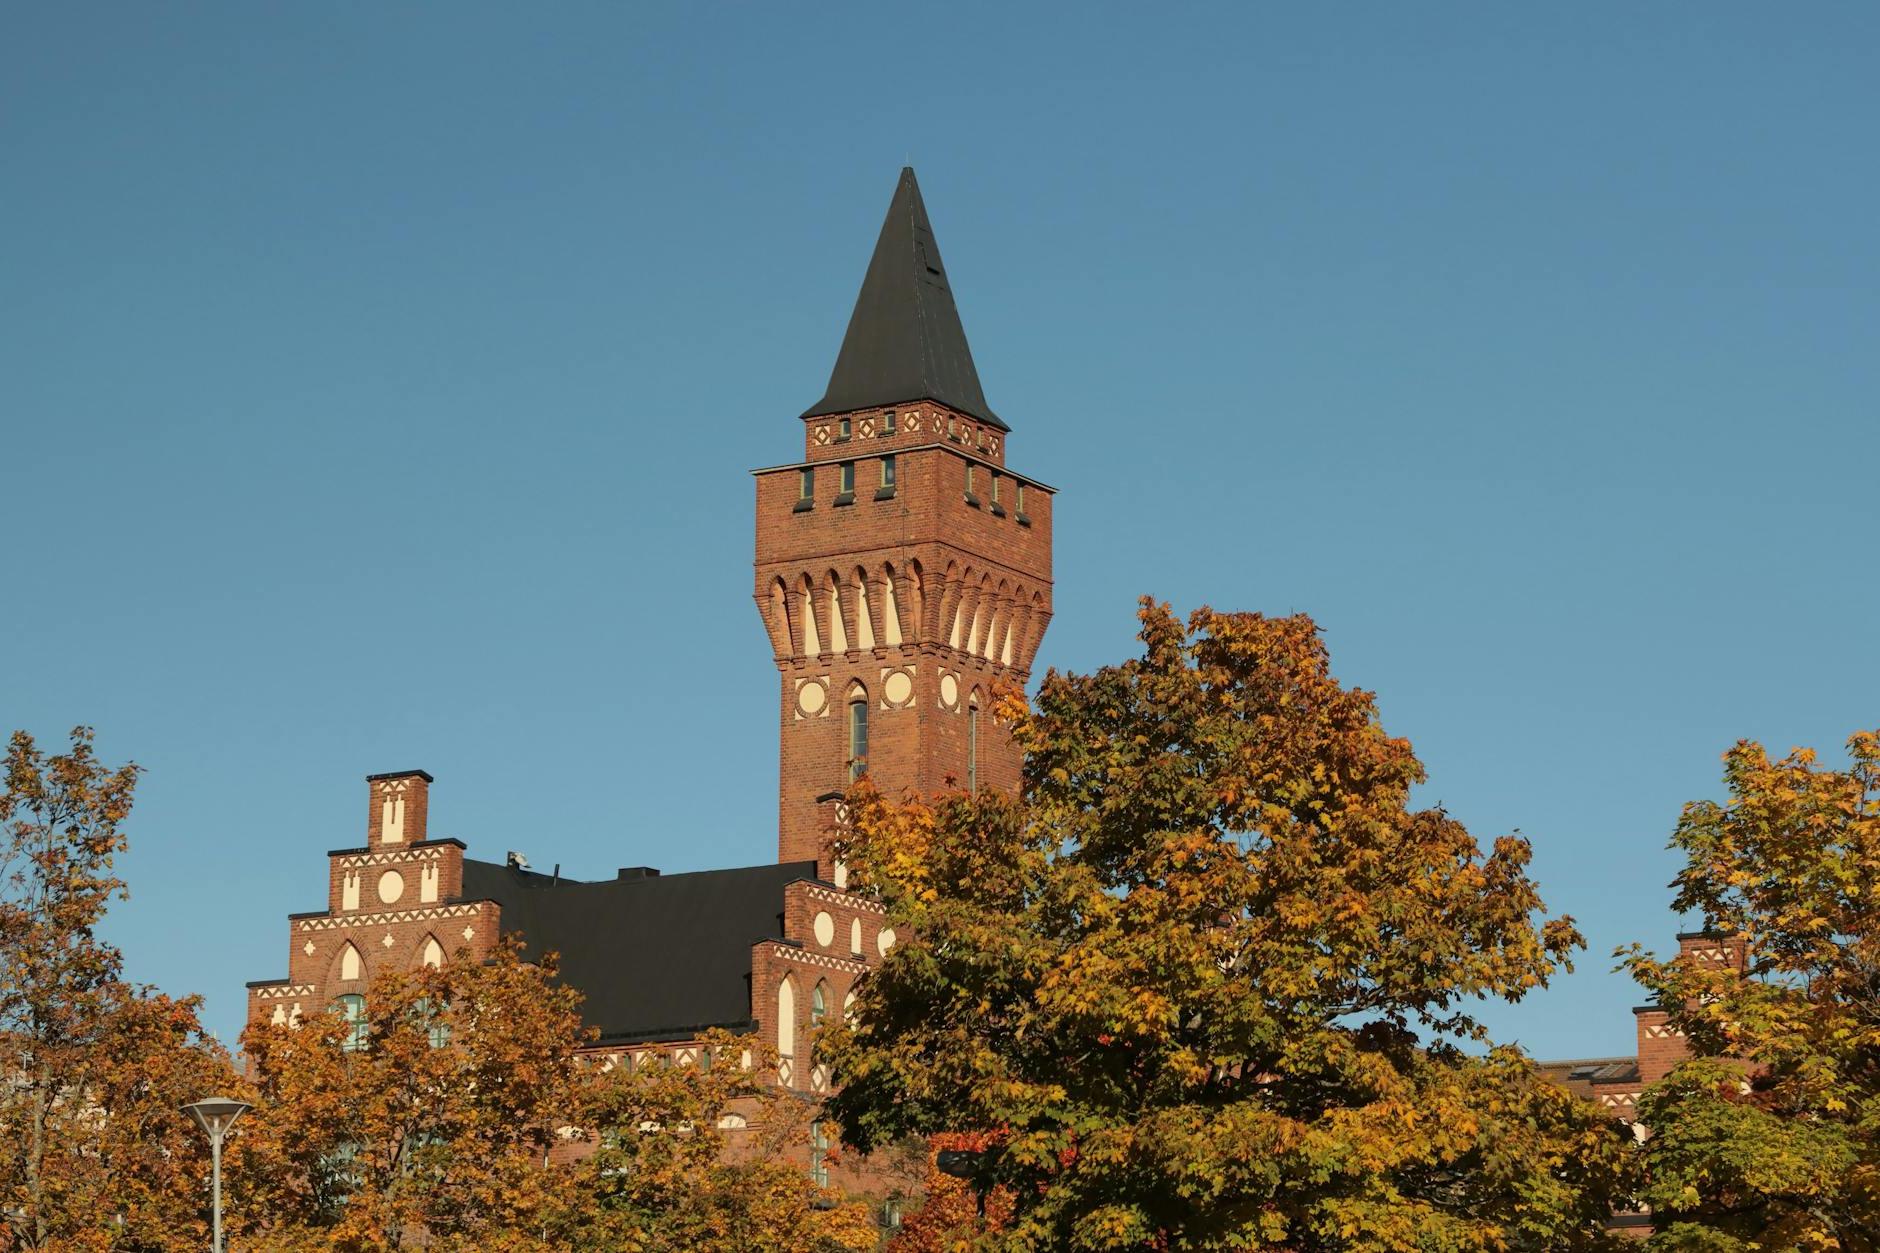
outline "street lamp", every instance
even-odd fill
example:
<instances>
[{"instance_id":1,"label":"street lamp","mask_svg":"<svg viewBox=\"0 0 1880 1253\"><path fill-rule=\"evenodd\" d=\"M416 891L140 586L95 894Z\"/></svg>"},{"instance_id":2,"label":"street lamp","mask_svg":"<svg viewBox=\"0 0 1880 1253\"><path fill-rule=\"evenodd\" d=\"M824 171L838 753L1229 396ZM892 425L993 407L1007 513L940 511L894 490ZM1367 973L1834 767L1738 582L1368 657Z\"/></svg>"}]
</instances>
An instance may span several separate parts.
<instances>
[{"instance_id":1,"label":"street lamp","mask_svg":"<svg viewBox=\"0 0 1880 1253\"><path fill-rule=\"evenodd\" d=\"M213 1173L213 1236L212 1253L225 1253L223 1238L221 1180L222 1148L226 1134L241 1114L252 1107L248 1103L228 1098L209 1098L181 1107L209 1137L212 1149Z\"/></svg>"},{"instance_id":2,"label":"street lamp","mask_svg":"<svg viewBox=\"0 0 1880 1253\"><path fill-rule=\"evenodd\" d=\"M986 1174L989 1165L988 1154L980 1150L942 1150L936 1156L936 1167L941 1173L972 1183L977 1197L977 1217L983 1222L986 1215L986 1200L990 1182Z\"/></svg>"}]
</instances>

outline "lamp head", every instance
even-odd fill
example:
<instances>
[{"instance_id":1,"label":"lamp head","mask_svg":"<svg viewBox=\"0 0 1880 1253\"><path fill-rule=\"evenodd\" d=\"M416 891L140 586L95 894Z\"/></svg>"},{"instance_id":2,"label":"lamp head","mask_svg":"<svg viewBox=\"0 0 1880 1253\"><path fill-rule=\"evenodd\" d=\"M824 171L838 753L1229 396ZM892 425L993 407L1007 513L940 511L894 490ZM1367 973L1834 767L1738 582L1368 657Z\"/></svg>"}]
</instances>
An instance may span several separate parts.
<instances>
[{"instance_id":1,"label":"lamp head","mask_svg":"<svg viewBox=\"0 0 1880 1253\"><path fill-rule=\"evenodd\" d=\"M223 1097L216 1097L197 1101L182 1108L213 1142L219 1143L228 1130L241 1115L252 1107L249 1103Z\"/></svg>"},{"instance_id":2,"label":"lamp head","mask_svg":"<svg viewBox=\"0 0 1880 1253\"><path fill-rule=\"evenodd\" d=\"M936 1156L936 1167L942 1173L952 1177L968 1180L974 1179L978 1175L980 1165L984 1155L981 1151L971 1150L942 1150Z\"/></svg>"}]
</instances>

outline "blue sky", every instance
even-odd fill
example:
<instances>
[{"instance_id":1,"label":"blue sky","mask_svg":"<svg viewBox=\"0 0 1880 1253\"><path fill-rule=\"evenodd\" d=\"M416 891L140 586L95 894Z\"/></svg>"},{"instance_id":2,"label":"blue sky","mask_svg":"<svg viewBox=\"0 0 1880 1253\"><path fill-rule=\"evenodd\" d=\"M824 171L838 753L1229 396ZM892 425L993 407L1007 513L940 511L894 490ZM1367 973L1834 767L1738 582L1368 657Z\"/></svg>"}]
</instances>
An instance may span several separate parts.
<instances>
[{"instance_id":1,"label":"blue sky","mask_svg":"<svg viewBox=\"0 0 1880 1253\"><path fill-rule=\"evenodd\" d=\"M134 895L109 922L135 977L208 996L208 1022L232 1038L246 981L285 973L288 913L322 905L325 851L362 842L366 773L422 766L435 774L431 832L589 876L644 862L675 872L774 857L775 675L750 592L752 469L797 455L797 413L820 395L899 166L918 169L990 401L1012 425L1011 464L1059 487L1056 609L1039 663L1085 670L1130 652L1135 597L1316 616L1342 679L1375 690L1387 727L1417 743L1438 799L1483 837L1524 831L1547 900L1580 920L1592 944L1576 975L1489 1018L1497 1033L1552 1057L1631 1051L1633 986L1607 969L1616 943L1670 943L1668 835L1683 801L1718 793L1718 755L1738 736L1830 749L1879 718L1874 486L1880 9L1860 4L1170 6L509 6L9 6L0 28L0 518L10 548L0 615L0 722L56 742L74 722L97 725L104 754L147 766L125 866Z\"/></svg>"}]
</instances>

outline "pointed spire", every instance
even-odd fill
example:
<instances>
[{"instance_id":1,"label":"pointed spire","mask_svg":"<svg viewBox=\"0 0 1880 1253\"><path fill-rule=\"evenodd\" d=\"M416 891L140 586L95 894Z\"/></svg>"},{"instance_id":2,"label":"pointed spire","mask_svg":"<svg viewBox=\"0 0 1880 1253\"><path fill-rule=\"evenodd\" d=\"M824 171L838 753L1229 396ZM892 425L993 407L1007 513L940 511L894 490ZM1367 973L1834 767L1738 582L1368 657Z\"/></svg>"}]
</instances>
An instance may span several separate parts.
<instances>
[{"instance_id":1,"label":"pointed spire","mask_svg":"<svg viewBox=\"0 0 1880 1253\"><path fill-rule=\"evenodd\" d=\"M1009 429L987 405L912 167L903 169L854 308L826 393L803 417L930 399L986 421L1002 430Z\"/></svg>"}]
</instances>

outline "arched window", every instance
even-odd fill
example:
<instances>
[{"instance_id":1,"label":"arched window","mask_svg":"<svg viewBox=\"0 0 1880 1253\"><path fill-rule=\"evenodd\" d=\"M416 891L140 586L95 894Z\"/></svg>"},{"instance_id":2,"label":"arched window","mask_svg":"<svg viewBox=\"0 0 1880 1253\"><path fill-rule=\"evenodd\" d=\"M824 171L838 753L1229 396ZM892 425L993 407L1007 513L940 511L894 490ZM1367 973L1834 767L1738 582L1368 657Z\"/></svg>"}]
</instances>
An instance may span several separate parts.
<instances>
[{"instance_id":1,"label":"arched window","mask_svg":"<svg viewBox=\"0 0 1880 1253\"><path fill-rule=\"evenodd\" d=\"M810 1130L810 1145L811 1151L810 1172L812 1180L818 1187L829 1187L828 1155L832 1145L824 1122L819 1119L812 1122Z\"/></svg>"},{"instance_id":2,"label":"arched window","mask_svg":"<svg viewBox=\"0 0 1880 1253\"><path fill-rule=\"evenodd\" d=\"M341 1040L342 1050L349 1052L362 1051L366 1046L369 1033L365 996L357 994L344 994L337 998L336 1002L345 1023L345 1030Z\"/></svg>"},{"instance_id":3,"label":"arched window","mask_svg":"<svg viewBox=\"0 0 1880 1253\"><path fill-rule=\"evenodd\" d=\"M852 781L861 777L866 771L866 761L868 754L868 703L866 691L859 684L851 688L848 706L848 736L849 776Z\"/></svg>"},{"instance_id":4,"label":"arched window","mask_svg":"<svg viewBox=\"0 0 1880 1253\"><path fill-rule=\"evenodd\" d=\"M813 987L811 1007L811 1027L822 1027L826 1016L828 995L826 981L820 981Z\"/></svg>"},{"instance_id":5,"label":"arched window","mask_svg":"<svg viewBox=\"0 0 1880 1253\"><path fill-rule=\"evenodd\" d=\"M967 726L967 783L969 792L977 792L977 758L978 754L980 711L976 695L969 704Z\"/></svg>"}]
</instances>

